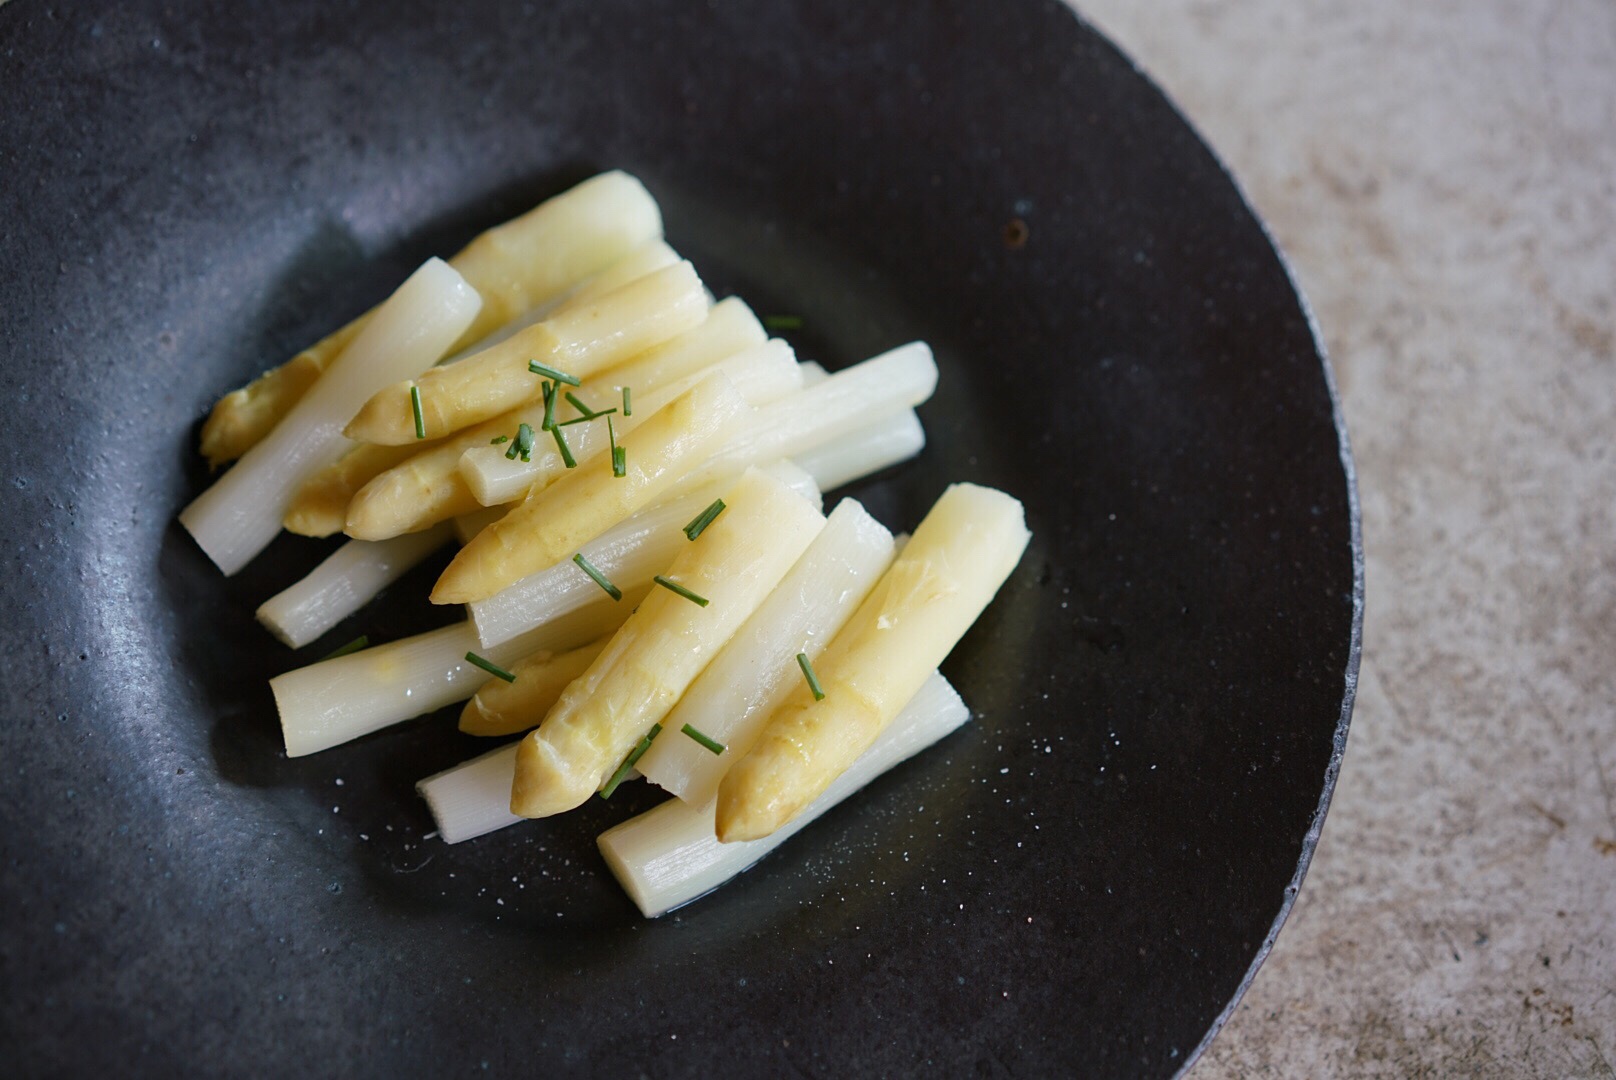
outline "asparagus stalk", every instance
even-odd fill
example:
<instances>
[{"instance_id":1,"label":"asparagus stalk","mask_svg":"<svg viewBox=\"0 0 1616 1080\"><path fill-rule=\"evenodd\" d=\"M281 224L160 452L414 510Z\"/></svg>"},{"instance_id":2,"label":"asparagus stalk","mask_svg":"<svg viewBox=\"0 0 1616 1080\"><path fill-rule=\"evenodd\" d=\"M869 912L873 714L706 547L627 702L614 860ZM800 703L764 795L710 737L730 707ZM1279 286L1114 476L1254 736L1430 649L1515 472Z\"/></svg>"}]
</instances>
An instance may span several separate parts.
<instances>
[{"instance_id":1,"label":"asparagus stalk","mask_svg":"<svg viewBox=\"0 0 1616 1080\"><path fill-rule=\"evenodd\" d=\"M517 506L468 544L442 574L431 595L432 603L464 603L485 599L524 577L572 556L579 548L641 508L653 502L676 483L693 462L703 460L712 446L752 411L726 377L716 372L668 404L619 441L627 449L626 476L616 477L608 468L573 469ZM554 430L558 444L565 436Z\"/></svg>"},{"instance_id":2,"label":"asparagus stalk","mask_svg":"<svg viewBox=\"0 0 1616 1080\"><path fill-rule=\"evenodd\" d=\"M542 377L529 368L533 362L580 379L609 368L704 321L710 298L689 262L681 262L640 278L599 297L561 307L551 317L458 362L434 368L415 381L425 434L435 439L492 418L541 396ZM377 390L344 429L351 439L390 445L406 444L417 438L411 403L412 383L402 382Z\"/></svg>"},{"instance_id":3,"label":"asparagus stalk","mask_svg":"<svg viewBox=\"0 0 1616 1080\"><path fill-rule=\"evenodd\" d=\"M748 404L759 407L800 389L802 374L789 345L776 339L739 351L720 362L666 384L658 383L651 372L631 384L635 393L633 414L628 417L614 416L611 430L604 424L583 424L567 428L568 443L579 464L607 449L612 431L621 438L707 373L716 370L728 377ZM486 506L518 500L537 487L543 487L563 473L566 465L556 449L535 452L527 462L507 457L498 447L483 446L469 448L457 459L460 475L473 497ZM609 393L586 384L579 394L595 408L608 407L622 399L614 386Z\"/></svg>"},{"instance_id":4,"label":"asparagus stalk","mask_svg":"<svg viewBox=\"0 0 1616 1080\"><path fill-rule=\"evenodd\" d=\"M651 781L696 806L712 801L726 767L749 750L762 724L803 679L797 656L817 659L827 643L871 589L894 557L893 535L853 499L843 499L829 516L824 528L785 577L687 691L669 715L664 727L679 732L687 723L727 746L726 754L716 757L689 739L658 738L638 763L639 771Z\"/></svg>"},{"instance_id":5,"label":"asparagus stalk","mask_svg":"<svg viewBox=\"0 0 1616 1080\"><path fill-rule=\"evenodd\" d=\"M451 349L477 339L513 317L557 295L636 248L662 235L659 207L637 179L616 170L599 175L547 201L522 216L482 234L447 262L484 298L484 308ZM367 312L245 387L229 393L216 404L201 432L201 451L215 468L239 457L268 434L357 335L373 312Z\"/></svg>"},{"instance_id":6,"label":"asparagus stalk","mask_svg":"<svg viewBox=\"0 0 1616 1080\"><path fill-rule=\"evenodd\" d=\"M340 426L364 400L382 385L428 368L471 321L481 303L476 292L448 265L434 258L417 270L375 313L312 390L306 393L267 438L257 444L228 472L181 512L180 521L225 574L234 574L274 538L296 491L311 474L340 457L348 447Z\"/></svg>"},{"instance_id":7,"label":"asparagus stalk","mask_svg":"<svg viewBox=\"0 0 1616 1080\"><path fill-rule=\"evenodd\" d=\"M726 842L760 839L793 819L870 745L987 606L1019 560L1030 538L1020 502L1001 492L967 483L950 486L923 520L894 563L834 639L816 666L823 693L820 701L804 685L770 718L752 750L731 767L720 782L715 821L718 838Z\"/></svg>"},{"instance_id":8,"label":"asparagus stalk","mask_svg":"<svg viewBox=\"0 0 1616 1080\"><path fill-rule=\"evenodd\" d=\"M538 729L522 740L510 808L526 817L550 816L580 805L603 784L646 731L666 713L700 672L771 591L824 525L823 516L780 481L756 469L748 471L724 498L727 508L676 557L653 591L626 622L585 674L570 685Z\"/></svg>"},{"instance_id":9,"label":"asparagus stalk","mask_svg":"<svg viewBox=\"0 0 1616 1080\"><path fill-rule=\"evenodd\" d=\"M445 524L429 530L375 542L348 540L302 579L265 602L257 610L257 619L288 646L298 648L310 643L356 611L395 580L453 538L452 526Z\"/></svg>"},{"instance_id":10,"label":"asparagus stalk","mask_svg":"<svg viewBox=\"0 0 1616 1080\"><path fill-rule=\"evenodd\" d=\"M880 775L956 730L967 720L970 712L941 674L933 674L880 736L791 822L764 839L722 844L715 835L713 803L695 806L674 798L601 834L598 846L613 874L646 917L656 917L708 893L750 867L809 823ZM443 798L432 806L442 832L462 834L495 817L500 808L489 793L451 802ZM506 766L503 756L494 764L489 754L487 787L494 790ZM459 780L451 789L470 796L468 780Z\"/></svg>"},{"instance_id":11,"label":"asparagus stalk","mask_svg":"<svg viewBox=\"0 0 1616 1080\"><path fill-rule=\"evenodd\" d=\"M288 756L297 757L324 750L388 726L428 713L472 696L487 674L464 657L471 651L501 666L538 651L572 649L616 628L628 616L631 603L626 597L623 605L604 601L571 613L492 648L481 647L469 621L292 670L269 681L280 715Z\"/></svg>"}]
</instances>

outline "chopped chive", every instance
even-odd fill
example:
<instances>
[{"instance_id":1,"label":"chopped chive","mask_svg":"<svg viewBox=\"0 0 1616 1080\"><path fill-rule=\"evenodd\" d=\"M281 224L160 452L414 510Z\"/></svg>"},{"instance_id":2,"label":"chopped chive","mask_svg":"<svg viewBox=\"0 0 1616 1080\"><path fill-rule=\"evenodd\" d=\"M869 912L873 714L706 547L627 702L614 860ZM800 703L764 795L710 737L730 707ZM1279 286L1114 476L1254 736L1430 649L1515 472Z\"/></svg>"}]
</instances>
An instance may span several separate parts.
<instances>
[{"instance_id":1,"label":"chopped chive","mask_svg":"<svg viewBox=\"0 0 1616 1080\"><path fill-rule=\"evenodd\" d=\"M580 552L574 555L573 560L583 571L615 601L620 601L623 595L620 589L616 586Z\"/></svg>"},{"instance_id":2,"label":"chopped chive","mask_svg":"<svg viewBox=\"0 0 1616 1080\"><path fill-rule=\"evenodd\" d=\"M717 499L682 529L689 540L694 541L717 517L727 507L721 498Z\"/></svg>"},{"instance_id":3,"label":"chopped chive","mask_svg":"<svg viewBox=\"0 0 1616 1080\"><path fill-rule=\"evenodd\" d=\"M800 330L803 325L802 317L795 315L777 314L773 315L765 315L762 320L764 326L768 331L783 330Z\"/></svg>"},{"instance_id":4,"label":"chopped chive","mask_svg":"<svg viewBox=\"0 0 1616 1080\"><path fill-rule=\"evenodd\" d=\"M798 654L796 658L815 701L824 700L825 694L807 655L804 651Z\"/></svg>"},{"instance_id":5,"label":"chopped chive","mask_svg":"<svg viewBox=\"0 0 1616 1080\"><path fill-rule=\"evenodd\" d=\"M619 446L615 441L615 431L612 419L607 416L613 475L617 478L622 478L626 476L626 447Z\"/></svg>"},{"instance_id":6,"label":"chopped chive","mask_svg":"<svg viewBox=\"0 0 1616 1080\"><path fill-rule=\"evenodd\" d=\"M622 416L627 417L632 415L631 400L631 388L626 385L622 387Z\"/></svg>"},{"instance_id":7,"label":"chopped chive","mask_svg":"<svg viewBox=\"0 0 1616 1080\"><path fill-rule=\"evenodd\" d=\"M418 440L426 438L425 424L420 393L418 386L412 384L410 388L410 394L415 430L415 436Z\"/></svg>"},{"instance_id":8,"label":"chopped chive","mask_svg":"<svg viewBox=\"0 0 1616 1080\"><path fill-rule=\"evenodd\" d=\"M553 430L556 425L555 416L555 408L557 396L556 391L558 384L546 380L542 385L545 407L543 420L541 426L542 430Z\"/></svg>"},{"instance_id":9,"label":"chopped chive","mask_svg":"<svg viewBox=\"0 0 1616 1080\"><path fill-rule=\"evenodd\" d=\"M577 377L539 363L535 360L530 360L529 367L530 372L543 376L574 387L581 386L581 380Z\"/></svg>"},{"instance_id":10,"label":"chopped chive","mask_svg":"<svg viewBox=\"0 0 1616 1080\"><path fill-rule=\"evenodd\" d=\"M605 785L598 793L601 799L609 799L616 789L627 777L661 731L663 726L656 722L624 760Z\"/></svg>"},{"instance_id":11,"label":"chopped chive","mask_svg":"<svg viewBox=\"0 0 1616 1080\"><path fill-rule=\"evenodd\" d=\"M368 635L360 635L360 636L333 650L321 658L320 662L337 658L365 649L369 646Z\"/></svg>"},{"instance_id":12,"label":"chopped chive","mask_svg":"<svg viewBox=\"0 0 1616 1080\"><path fill-rule=\"evenodd\" d=\"M656 575L654 579L655 583L702 607L707 607L710 601L685 587L661 575Z\"/></svg>"},{"instance_id":13,"label":"chopped chive","mask_svg":"<svg viewBox=\"0 0 1616 1080\"><path fill-rule=\"evenodd\" d=\"M559 426L555 426L550 429L566 468L570 469L576 467L577 463L571 451Z\"/></svg>"},{"instance_id":14,"label":"chopped chive","mask_svg":"<svg viewBox=\"0 0 1616 1080\"><path fill-rule=\"evenodd\" d=\"M570 391L563 393L567 401L573 405L584 418L592 418L596 415L596 411L589 406L579 397Z\"/></svg>"},{"instance_id":15,"label":"chopped chive","mask_svg":"<svg viewBox=\"0 0 1616 1080\"><path fill-rule=\"evenodd\" d=\"M522 461L530 461L534 437L534 432L530 425L524 422L519 424L516 437L504 455L508 459L514 460L520 454Z\"/></svg>"},{"instance_id":16,"label":"chopped chive","mask_svg":"<svg viewBox=\"0 0 1616 1080\"><path fill-rule=\"evenodd\" d=\"M560 422L555 426L560 427L570 426L582 423L587 423L616 412L615 408L607 410L593 413L590 415L577 417L567 421Z\"/></svg>"},{"instance_id":17,"label":"chopped chive","mask_svg":"<svg viewBox=\"0 0 1616 1080\"><path fill-rule=\"evenodd\" d=\"M498 665L473 652L469 651L465 655L465 660L482 669L492 675L509 683L515 683L516 676Z\"/></svg>"},{"instance_id":18,"label":"chopped chive","mask_svg":"<svg viewBox=\"0 0 1616 1080\"><path fill-rule=\"evenodd\" d=\"M726 749L725 744L716 741L687 723L681 729L682 733L715 755L722 755Z\"/></svg>"},{"instance_id":19,"label":"chopped chive","mask_svg":"<svg viewBox=\"0 0 1616 1080\"><path fill-rule=\"evenodd\" d=\"M506 435L499 435L490 440L490 445L495 445L502 444L509 441L510 437Z\"/></svg>"}]
</instances>

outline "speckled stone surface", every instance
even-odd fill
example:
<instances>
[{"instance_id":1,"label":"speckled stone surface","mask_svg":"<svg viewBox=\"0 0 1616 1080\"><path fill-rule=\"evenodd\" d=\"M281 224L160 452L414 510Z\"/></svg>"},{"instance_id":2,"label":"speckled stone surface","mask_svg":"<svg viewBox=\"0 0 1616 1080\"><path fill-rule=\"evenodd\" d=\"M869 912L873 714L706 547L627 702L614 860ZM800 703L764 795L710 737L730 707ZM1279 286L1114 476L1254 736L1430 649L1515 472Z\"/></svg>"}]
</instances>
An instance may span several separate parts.
<instances>
[{"instance_id":1,"label":"speckled stone surface","mask_svg":"<svg viewBox=\"0 0 1616 1080\"><path fill-rule=\"evenodd\" d=\"M1611 455L1616 405L1616 5L1595 0L1329 4L1319 0L1172 0L1151 5L1085 0L1078 6L1163 84L1232 168L1290 256L1330 347L1358 462L1366 541L1368 598L1361 689L1341 779L1314 865L1276 950L1194 1076L1612 1076L1616 1057L1616 476Z\"/></svg>"}]
</instances>

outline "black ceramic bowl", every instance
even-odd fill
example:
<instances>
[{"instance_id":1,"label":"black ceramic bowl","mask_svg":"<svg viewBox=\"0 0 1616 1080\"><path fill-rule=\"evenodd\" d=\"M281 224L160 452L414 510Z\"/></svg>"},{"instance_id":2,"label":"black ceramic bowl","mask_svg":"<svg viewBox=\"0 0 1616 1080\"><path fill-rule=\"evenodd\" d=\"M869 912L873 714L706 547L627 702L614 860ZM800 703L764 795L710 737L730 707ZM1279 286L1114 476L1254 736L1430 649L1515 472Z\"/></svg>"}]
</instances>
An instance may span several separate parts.
<instances>
[{"instance_id":1,"label":"black ceramic bowl","mask_svg":"<svg viewBox=\"0 0 1616 1080\"><path fill-rule=\"evenodd\" d=\"M899 4L562 1L551 3L15 3L0 8L0 320L6 553L0 966L8 1072L239 1075L500 1073L1166 1075L1193 1059L1267 950L1305 869L1337 769L1356 670L1361 569L1351 475L1325 364L1292 281L1237 188L1168 102L1108 44L1056 2ZM799 348L833 368L915 337L934 343L943 373L921 459L855 488L881 519L908 528L951 479L999 485L1024 499L1035 538L1022 566L944 668L977 713L962 732L873 785L722 891L654 923L639 918L594 853L594 834L652 799L643 792L450 849L435 840L411 781L477 749L442 715L307 759L285 760L265 679L361 631L390 639L446 619L423 602L433 566L295 657L252 623L255 604L311 567L327 546L284 538L236 579L222 579L172 519L207 480L193 452L197 422L214 398L381 298L419 261L607 166L635 171L663 201L671 237L719 289L804 319Z\"/></svg>"}]
</instances>

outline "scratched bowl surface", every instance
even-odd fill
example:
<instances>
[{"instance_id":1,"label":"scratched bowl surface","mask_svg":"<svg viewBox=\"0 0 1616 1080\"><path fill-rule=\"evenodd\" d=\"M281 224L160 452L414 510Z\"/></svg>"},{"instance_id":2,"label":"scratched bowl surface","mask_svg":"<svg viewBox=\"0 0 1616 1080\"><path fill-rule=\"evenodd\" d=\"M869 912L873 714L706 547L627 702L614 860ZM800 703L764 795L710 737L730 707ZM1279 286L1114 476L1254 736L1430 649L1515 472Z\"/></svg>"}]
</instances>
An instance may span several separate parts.
<instances>
[{"instance_id":1,"label":"scratched bowl surface","mask_svg":"<svg viewBox=\"0 0 1616 1080\"><path fill-rule=\"evenodd\" d=\"M548 3L15 3L0 6L0 374L5 410L0 875L3 1040L10 1074L451 1075L462 1073L1172 1075L1194 1057L1266 952L1306 867L1338 765L1357 662L1361 569L1351 475L1324 359L1285 267L1236 187L1172 105L1109 44L1060 4L558 0ZM851 488L889 526L909 529L951 479L999 485L1024 499L1035 538L1021 567L944 667L975 712L966 728L868 788L727 888L657 922L641 920L604 869L593 836L655 798L644 790L452 848L439 843L411 782L479 749L442 714L306 759L286 760L266 679L362 632L388 640L452 619L423 600L437 565L423 567L325 639L292 655L253 623L254 606L319 561L329 543L283 538L235 579L221 578L172 518L208 481L194 453L197 423L215 398L378 300L414 266L598 170L634 171L663 202L670 235L716 289L804 319L793 343L832 369L918 336L934 343L942 372L921 459Z\"/></svg>"}]
</instances>

